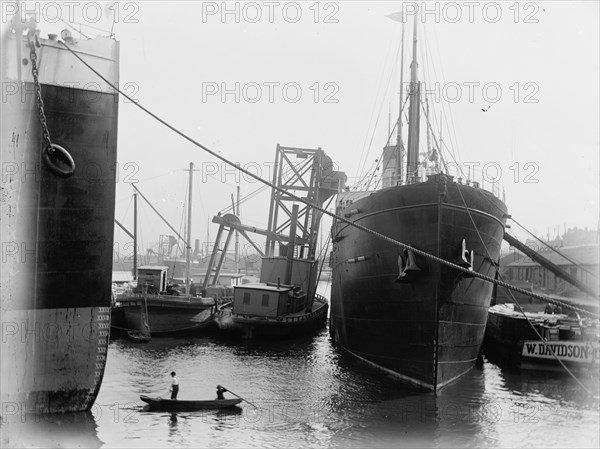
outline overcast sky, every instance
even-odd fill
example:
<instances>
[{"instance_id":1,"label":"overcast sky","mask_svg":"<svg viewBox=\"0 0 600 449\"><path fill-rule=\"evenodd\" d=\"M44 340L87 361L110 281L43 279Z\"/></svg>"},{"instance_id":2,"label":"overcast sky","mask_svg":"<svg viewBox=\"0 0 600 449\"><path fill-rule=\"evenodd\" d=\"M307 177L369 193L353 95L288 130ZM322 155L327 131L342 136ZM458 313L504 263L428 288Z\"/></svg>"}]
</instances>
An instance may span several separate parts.
<instances>
[{"instance_id":1,"label":"overcast sky","mask_svg":"<svg viewBox=\"0 0 600 449\"><path fill-rule=\"evenodd\" d=\"M390 108L397 119L399 83L398 54L401 24L385 17L402 9L403 2L274 2L228 3L216 2L120 2L114 30L121 46L121 86L139 102L197 140L226 157L269 177L276 145L324 149L342 171L347 173L350 185L378 158L387 138ZM597 227L599 196L599 2L484 2L430 2L419 13L419 76L433 93L429 100L439 129L439 114L444 111L442 136L466 171L468 165L499 179L506 192L506 204L513 217L542 236L555 236L558 226ZM125 223L132 222L131 187L126 181L133 180L178 229L182 227L189 161L204 171L195 173L193 238L205 240L207 220L230 203L240 176L159 124L122 98L120 104L118 157L121 174L117 188L116 218ZM267 192L242 205L242 220L249 225L266 227L269 197ZM148 208L140 213L143 245L169 232ZM70 8L78 20L109 29L111 20L103 3L102 20L95 22L96 8L83 1ZM242 197L260 186L241 177ZM114 239L125 244L128 239L118 227ZM47 24L49 31L64 27L63 23ZM63 6L63 18L72 12ZM212 239L217 227L211 224Z\"/></svg>"}]
</instances>

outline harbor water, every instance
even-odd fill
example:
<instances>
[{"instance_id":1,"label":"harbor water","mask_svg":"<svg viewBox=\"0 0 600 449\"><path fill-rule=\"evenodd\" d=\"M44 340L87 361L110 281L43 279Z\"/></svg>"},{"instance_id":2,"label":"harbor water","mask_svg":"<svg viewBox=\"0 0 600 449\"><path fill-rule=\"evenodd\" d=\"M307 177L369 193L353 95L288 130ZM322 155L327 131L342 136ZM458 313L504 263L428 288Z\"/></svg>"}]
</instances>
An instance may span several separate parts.
<instances>
[{"instance_id":1,"label":"harbor water","mask_svg":"<svg viewBox=\"0 0 600 449\"><path fill-rule=\"evenodd\" d=\"M14 410L2 420L2 447L80 447L127 448L291 447L599 447L598 376L587 374L580 378L587 391L563 373L517 372L485 359L466 375L436 394L417 392L374 368L360 362L333 345L325 328L313 336L299 340L273 341L246 341L216 336L156 339L146 345L119 340L110 343L106 370L99 396L91 412L61 415L30 415ZM180 382L179 399L214 399L216 385L220 384L248 401L231 410L169 413L147 411L138 397L142 394L169 398L170 371L176 371Z\"/></svg>"}]
</instances>

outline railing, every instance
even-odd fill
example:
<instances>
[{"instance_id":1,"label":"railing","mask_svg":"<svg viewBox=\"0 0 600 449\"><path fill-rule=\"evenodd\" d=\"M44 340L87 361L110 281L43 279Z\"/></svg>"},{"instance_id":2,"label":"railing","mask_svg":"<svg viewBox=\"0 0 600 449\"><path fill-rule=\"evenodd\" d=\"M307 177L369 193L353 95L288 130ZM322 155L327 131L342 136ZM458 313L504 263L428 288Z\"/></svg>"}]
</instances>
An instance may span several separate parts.
<instances>
[{"instance_id":1,"label":"railing","mask_svg":"<svg viewBox=\"0 0 600 449\"><path fill-rule=\"evenodd\" d=\"M164 292L154 293L149 293L145 294L140 292L127 291L119 294L113 294L114 301L123 302L123 300L131 300L135 301L142 300L145 298L152 299L159 297L181 303L189 303L196 302L199 300L217 299L218 303L222 304L229 301L230 304L233 300L233 296L223 296L219 297L205 296L195 296L182 294L178 295L171 295Z\"/></svg>"},{"instance_id":2,"label":"railing","mask_svg":"<svg viewBox=\"0 0 600 449\"><path fill-rule=\"evenodd\" d=\"M489 169L481 170L476 170L472 167L468 167L467 171L461 170L459 166L455 165L449 166L446 174L452 176L456 183L482 189L491 193L499 199L505 202L505 191L499 181L501 177L501 169L494 164L494 176L492 176L488 173ZM425 178L438 173L432 170L429 170L424 173Z\"/></svg>"},{"instance_id":3,"label":"railing","mask_svg":"<svg viewBox=\"0 0 600 449\"><path fill-rule=\"evenodd\" d=\"M460 184L482 189L491 193L499 199L505 202L505 191L499 182L502 174L498 163L484 165L484 170L475 170L471 164L466 164L463 170L458 164L449 165L445 174L453 177L453 181ZM432 168L418 170L418 176L402 181L396 173L388 176L383 179L383 187L389 187L393 185L405 185L426 182L429 176L441 174L439 170Z\"/></svg>"}]
</instances>

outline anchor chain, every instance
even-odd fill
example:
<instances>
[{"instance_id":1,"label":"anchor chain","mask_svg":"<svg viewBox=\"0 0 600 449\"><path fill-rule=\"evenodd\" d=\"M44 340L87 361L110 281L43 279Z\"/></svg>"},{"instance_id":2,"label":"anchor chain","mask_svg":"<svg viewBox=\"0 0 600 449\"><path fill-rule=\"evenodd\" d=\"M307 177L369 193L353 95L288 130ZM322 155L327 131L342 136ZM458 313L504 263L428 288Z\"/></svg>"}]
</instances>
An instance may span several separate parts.
<instances>
[{"instance_id":1,"label":"anchor chain","mask_svg":"<svg viewBox=\"0 0 600 449\"><path fill-rule=\"evenodd\" d=\"M272 183L263 179L252 171L239 166L202 144L164 120L138 102L116 86L86 62L67 45L61 42L65 48L69 51L101 79L117 92L129 100L136 106L178 135L218 159L250 177L284 194L297 201L307 205L322 213L339 221L375 236L393 245L404 249L411 250L415 253L444 265L462 272L471 276L479 278L491 283L525 294L534 298L572 309L595 318L600 318L600 315L546 296L533 293L524 289L479 273L474 271L470 271L460 266L415 248L411 246L391 238L350 220L312 203L308 199L299 197Z\"/></svg>"},{"instance_id":2,"label":"anchor chain","mask_svg":"<svg viewBox=\"0 0 600 449\"><path fill-rule=\"evenodd\" d=\"M44 145L42 152L42 156L46 164L51 171L58 176L63 178L67 178L73 175L75 170L75 163L69 152L64 148L56 144L52 144L44 110L44 103L42 97L41 86L39 82L38 62L35 48L40 46L37 34L30 41L30 57L32 65L32 75L34 82L35 95L38 108L39 119L42 130L42 134ZM57 157L57 152L65 161L68 167L67 169L63 169L57 166L53 160Z\"/></svg>"}]
</instances>

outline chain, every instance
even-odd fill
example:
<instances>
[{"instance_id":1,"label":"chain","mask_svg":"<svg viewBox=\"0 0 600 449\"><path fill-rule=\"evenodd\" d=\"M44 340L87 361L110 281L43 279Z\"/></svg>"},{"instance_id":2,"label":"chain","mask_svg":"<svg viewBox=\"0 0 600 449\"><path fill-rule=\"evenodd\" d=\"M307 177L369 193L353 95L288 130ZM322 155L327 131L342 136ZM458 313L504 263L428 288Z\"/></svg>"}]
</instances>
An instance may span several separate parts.
<instances>
[{"instance_id":1,"label":"chain","mask_svg":"<svg viewBox=\"0 0 600 449\"><path fill-rule=\"evenodd\" d=\"M42 97L41 88L38 77L37 55L35 49L35 44L32 39L30 42L30 57L32 65L32 74L34 81L34 85L37 104L38 105L39 117L46 149L51 155L54 151L47 125L46 118L44 111L44 105Z\"/></svg>"},{"instance_id":2,"label":"chain","mask_svg":"<svg viewBox=\"0 0 600 449\"><path fill-rule=\"evenodd\" d=\"M42 133L44 142L44 146L42 150L42 158L52 172L56 175L63 178L67 178L73 175L75 171L75 163L72 157L66 149L58 145L52 143L47 124L39 79L37 53L36 55L35 47L40 45L36 34L29 40L30 52L30 57L32 65L32 75L34 82L35 93ZM54 161L57 155L62 161L68 165L67 169L60 168Z\"/></svg>"},{"instance_id":3,"label":"chain","mask_svg":"<svg viewBox=\"0 0 600 449\"><path fill-rule=\"evenodd\" d=\"M136 106L165 126L186 140L225 163L233 167L237 170L283 194L343 223L375 236L395 246L410 250L417 254L464 273L472 277L476 277L486 281L532 297L586 314L595 318L600 318L599 314L563 302L544 295L536 294L524 289L468 269L430 254L377 232L312 203L308 199L299 197L272 183L262 178L253 172L237 165L228 159L198 142L191 137L167 122L152 112L137 101L129 96L92 67L63 42L61 42L63 46L100 78L116 91L132 102Z\"/></svg>"}]
</instances>

